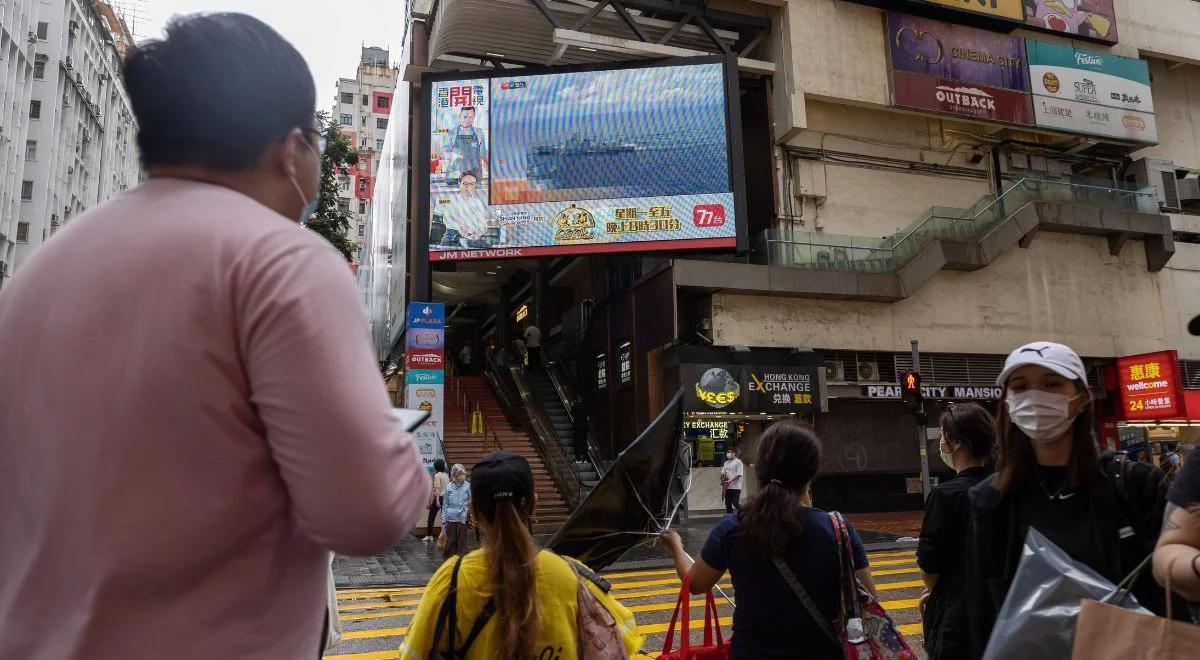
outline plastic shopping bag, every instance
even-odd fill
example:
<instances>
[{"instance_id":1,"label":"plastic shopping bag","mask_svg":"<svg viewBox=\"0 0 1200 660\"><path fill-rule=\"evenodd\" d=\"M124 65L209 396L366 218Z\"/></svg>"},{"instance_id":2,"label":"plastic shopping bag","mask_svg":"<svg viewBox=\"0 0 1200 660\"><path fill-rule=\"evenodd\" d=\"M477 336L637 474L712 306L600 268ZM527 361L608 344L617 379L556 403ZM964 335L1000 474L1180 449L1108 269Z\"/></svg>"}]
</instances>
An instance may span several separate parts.
<instances>
[{"instance_id":1,"label":"plastic shopping bag","mask_svg":"<svg viewBox=\"0 0 1200 660\"><path fill-rule=\"evenodd\" d=\"M338 604L336 590L335 579L332 568L333 557L331 553L331 563L327 583L327 609L326 632L323 649L327 651L340 642L342 635L342 629L338 612Z\"/></svg>"},{"instance_id":2,"label":"plastic shopping bag","mask_svg":"<svg viewBox=\"0 0 1200 660\"><path fill-rule=\"evenodd\" d=\"M1000 611L984 655L984 660L1061 660L1071 657L1077 618L1081 612L1083 599L1102 601L1128 610L1149 614L1125 588L1121 589L1089 567L1075 560L1035 529L1030 528L1022 550L1019 566ZM1136 579L1140 569L1121 583L1123 587Z\"/></svg>"}]
</instances>

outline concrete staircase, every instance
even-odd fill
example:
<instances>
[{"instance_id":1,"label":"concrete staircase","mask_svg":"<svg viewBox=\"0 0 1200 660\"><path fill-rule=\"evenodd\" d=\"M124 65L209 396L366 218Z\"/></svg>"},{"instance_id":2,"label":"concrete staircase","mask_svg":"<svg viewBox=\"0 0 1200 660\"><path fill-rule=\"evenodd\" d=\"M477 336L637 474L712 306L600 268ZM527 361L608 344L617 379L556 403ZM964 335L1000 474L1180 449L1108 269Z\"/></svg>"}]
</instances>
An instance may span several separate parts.
<instances>
[{"instance_id":1,"label":"concrete staircase","mask_svg":"<svg viewBox=\"0 0 1200 660\"><path fill-rule=\"evenodd\" d=\"M459 386L465 394L473 411L477 403L484 415L486 433L482 435L469 433L469 418L455 402L452 384L447 386L447 400L443 438L443 449L448 467L460 462L468 470L485 455L498 448L522 455L529 461L533 472L538 502L533 525L535 534L551 534L559 529L569 514L569 508L532 441L523 430L514 428L508 423L506 415L484 377L458 377Z\"/></svg>"},{"instance_id":2,"label":"concrete staircase","mask_svg":"<svg viewBox=\"0 0 1200 660\"><path fill-rule=\"evenodd\" d=\"M567 456L571 458L575 458L573 424L552 381L544 371L531 369L526 371L526 382L535 400L553 427L557 439ZM595 467L589 463L572 463L586 492L591 490L598 482L600 477Z\"/></svg>"}]
</instances>

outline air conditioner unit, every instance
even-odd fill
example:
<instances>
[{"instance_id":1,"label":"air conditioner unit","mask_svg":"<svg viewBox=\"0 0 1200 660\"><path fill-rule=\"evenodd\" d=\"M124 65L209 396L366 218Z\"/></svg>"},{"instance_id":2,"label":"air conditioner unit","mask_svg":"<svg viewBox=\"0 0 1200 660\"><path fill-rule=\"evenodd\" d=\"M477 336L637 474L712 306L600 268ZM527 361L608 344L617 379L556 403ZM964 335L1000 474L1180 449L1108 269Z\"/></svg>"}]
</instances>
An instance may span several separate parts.
<instances>
[{"instance_id":1,"label":"air conditioner unit","mask_svg":"<svg viewBox=\"0 0 1200 660\"><path fill-rule=\"evenodd\" d=\"M879 382L879 368L877 363L873 362L859 362L857 366L857 380L861 382Z\"/></svg>"},{"instance_id":2,"label":"air conditioner unit","mask_svg":"<svg viewBox=\"0 0 1200 660\"><path fill-rule=\"evenodd\" d=\"M825 361L826 377L827 381L834 382L845 382L845 374L844 363L841 361Z\"/></svg>"},{"instance_id":3,"label":"air conditioner unit","mask_svg":"<svg viewBox=\"0 0 1200 660\"><path fill-rule=\"evenodd\" d=\"M33 31L29 31L27 35L28 41L31 45L37 43L38 39L36 33Z\"/></svg>"},{"instance_id":4,"label":"air conditioner unit","mask_svg":"<svg viewBox=\"0 0 1200 660\"><path fill-rule=\"evenodd\" d=\"M71 56L67 56L65 60L65 65L68 70L74 70L74 65L73 59Z\"/></svg>"},{"instance_id":5,"label":"air conditioner unit","mask_svg":"<svg viewBox=\"0 0 1200 660\"><path fill-rule=\"evenodd\" d=\"M1167 211L1177 211L1181 210L1178 186L1175 173L1175 167L1173 161L1151 158L1143 158L1133 162L1133 172L1134 180L1139 186L1148 187L1154 187L1160 209Z\"/></svg>"},{"instance_id":6,"label":"air conditioner unit","mask_svg":"<svg viewBox=\"0 0 1200 660\"><path fill-rule=\"evenodd\" d=\"M1190 209L1200 208L1200 178L1177 179L1180 206Z\"/></svg>"}]
</instances>

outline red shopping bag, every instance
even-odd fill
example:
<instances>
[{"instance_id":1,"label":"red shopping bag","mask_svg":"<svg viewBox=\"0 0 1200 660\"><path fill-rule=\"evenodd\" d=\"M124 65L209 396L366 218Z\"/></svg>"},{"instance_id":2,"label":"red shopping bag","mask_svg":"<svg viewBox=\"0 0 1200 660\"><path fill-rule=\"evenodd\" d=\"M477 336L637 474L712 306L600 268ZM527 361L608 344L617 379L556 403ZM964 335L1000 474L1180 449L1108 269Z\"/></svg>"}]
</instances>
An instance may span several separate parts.
<instances>
[{"instance_id":1,"label":"red shopping bag","mask_svg":"<svg viewBox=\"0 0 1200 660\"><path fill-rule=\"evenodd\" d=\"M662 653L657 660L727 660L729 656L729 644L724 641L718 616L716 604L711 590L706 593L704 636L703 646L695 647L691 646L690 629L690 610L691 604L690 575L684 577L674 613L666 637ZM678 650L673 650L675 626L682 610L681 645ZM713 631L715 627L717 644L713 645Z\"/></svg>"}]
</instances>

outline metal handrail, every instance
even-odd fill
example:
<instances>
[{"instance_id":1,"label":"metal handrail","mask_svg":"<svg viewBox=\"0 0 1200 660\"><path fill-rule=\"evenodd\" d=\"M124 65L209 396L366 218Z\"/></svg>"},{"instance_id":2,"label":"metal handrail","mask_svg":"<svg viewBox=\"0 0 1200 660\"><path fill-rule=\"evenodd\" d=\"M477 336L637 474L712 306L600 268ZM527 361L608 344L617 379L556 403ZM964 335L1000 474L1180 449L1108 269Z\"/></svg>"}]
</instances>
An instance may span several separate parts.
<instances>
[{"instance_id":1,"label":"metal handrail","mask_svg":"<svg viewBox=\"0 0 1200 660\"><path fill-rule=\"evenodd\" d=\"M869 257L872 261L889 262L892 269L899 267L902 260L896 254L902 251L913 257L937 238L930 231L927 240L916 236L934 221L959 221L971 225L992 214L993 210L999 208L1000 220L1006 219L1035 199L1023 201L1009 212L1004 208L1005 203L1025 192L1038 192L1042 186L1065 187L1071 191L1096 190L1115 194L1125 205L1131 201L1135 211L1139 205L1135 199L1141 197L1153 201L1153 192L1145 188L1137 189L1112 185L1098 185L1066 180L1032 177L1025 177L1015 182L998 195L987 195L969 209L940 209L944 211L958 211L953 214L943 214L931 209L906 229L896 234L899 238L881 239L866 237L825 235L821 241L772 238L770 230L763 232L759 240L768 251L766 263L771 263L770 246L775 244L847 251L882 255ZM992 226L972 227L975 238L981 238L994 230ZM912 244L908 249L901 249L907 240ZM860 261L864 260L847 258L836 261ZM874 245L856 245L856 243L874 243Z\"/></svg>"},{"instance_id":2,"label":"metal handrail","mask_svg":"<svg viewBox=\"0 0 1200 660\"><path fill-rule=\"evenodd\" d=\"M572 508L578 504L582 494L582 484L571 460L566 455L553 432L552 427L535 404L532 395L520 374L520 367L514 366L503 367L497 364L493 356L489 353L486 357L488 364L488 377L497 391L498 397L502 397L506 406L515 407L510 389L515 391L525 412L530 428L530 435L537 449L548 465L550 474Z\"/></svg>"},{"instance_id":3,"label":"metal handrail","mask_svg":"<svg viewBox=\"0 0 1200 660\"><path fill-rule=\"evenodd\" d=\"M577 399L577 395L567 382L567 379L561 369L561 363L553 362L547 365L547 373L559 396L570 420L574 423L574 415L572 403ZM599 476L604 476L612 462L599 458L599 452L592 441L589 432L585 439L585 450L589 460L596 469Z\"/></svg>"}]
</instances>

